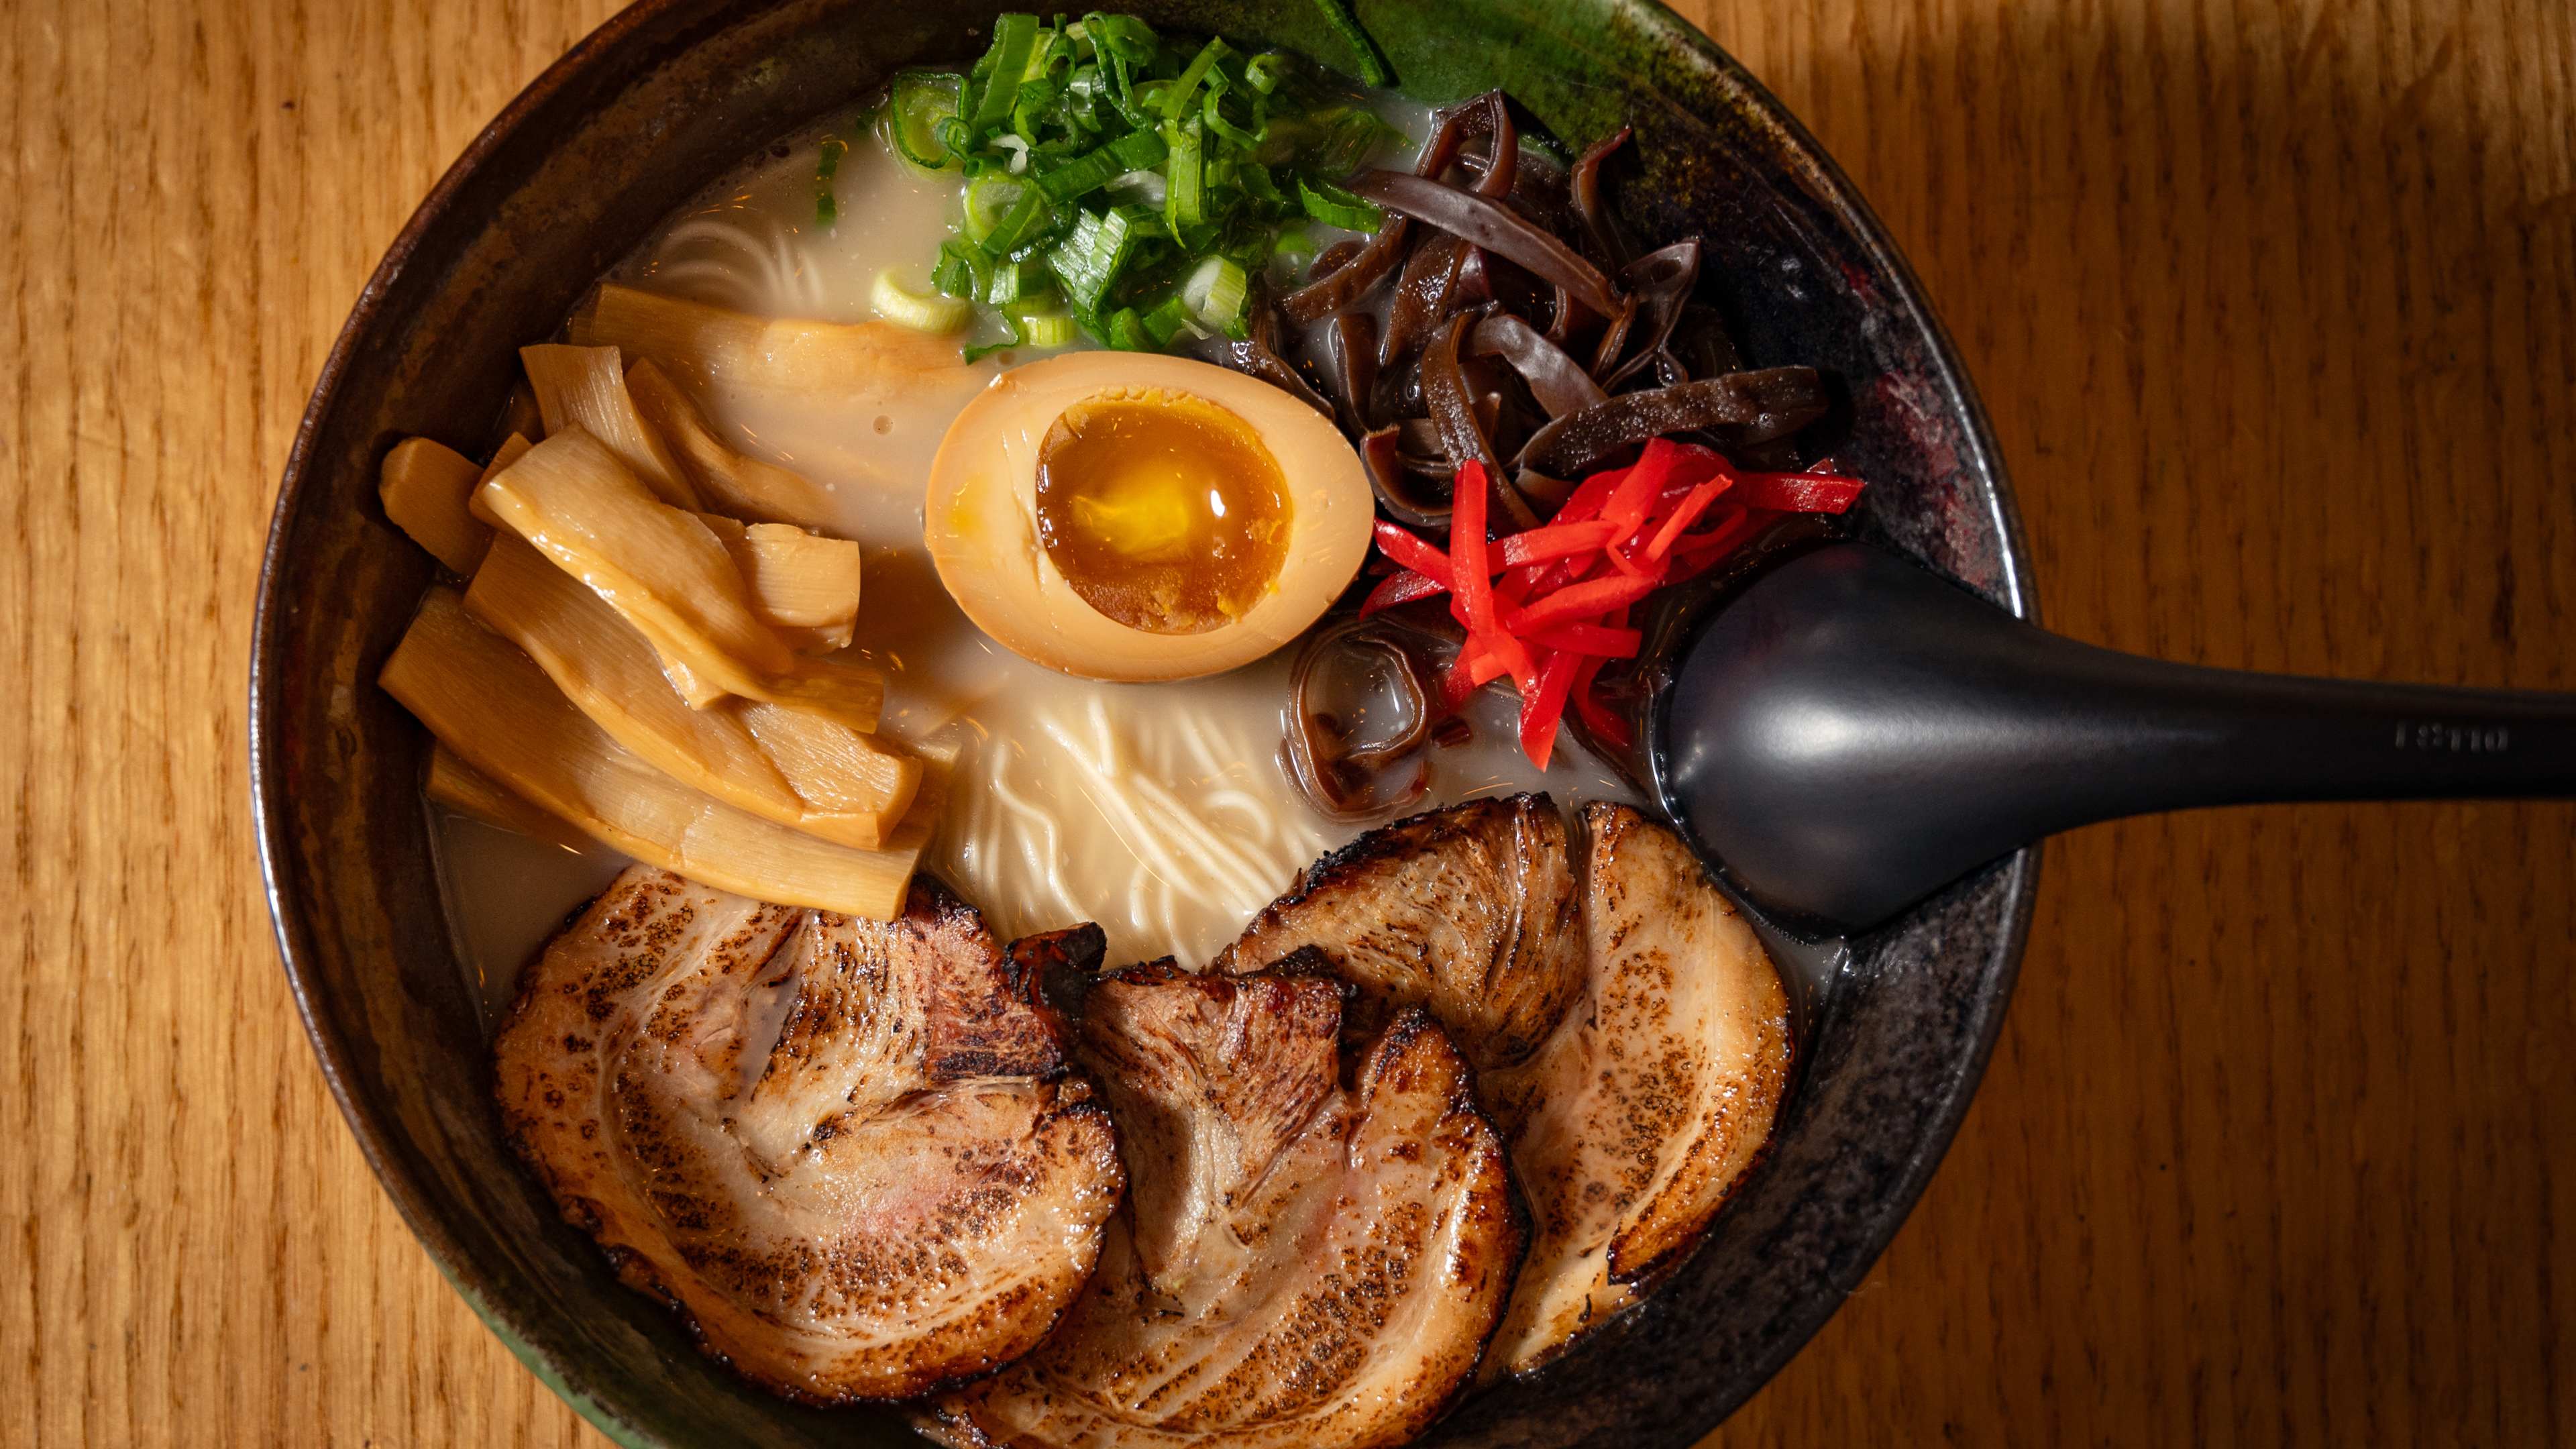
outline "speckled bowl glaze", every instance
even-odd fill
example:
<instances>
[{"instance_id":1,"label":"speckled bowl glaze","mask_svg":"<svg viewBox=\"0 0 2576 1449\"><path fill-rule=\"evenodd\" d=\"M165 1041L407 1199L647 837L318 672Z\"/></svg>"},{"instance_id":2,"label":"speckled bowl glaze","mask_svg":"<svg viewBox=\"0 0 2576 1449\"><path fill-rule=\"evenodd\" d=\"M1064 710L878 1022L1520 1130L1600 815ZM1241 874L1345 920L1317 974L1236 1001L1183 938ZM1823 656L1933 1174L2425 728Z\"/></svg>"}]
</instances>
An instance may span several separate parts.
<instances>
[{"instance_id":1,"label":"speckled bowl glaze","mask_svg":"<svg viewBox=\"0 0 2576 1449\"><path fill-rule=\"evenodd\" d=\"M395 438L415 431L455 438L459 420L498 417L521 343L552 333L580 292L672 208L752 150L868 93L901 66L974 54L997 5L899 0L645 0L564 56L482 134L431 194L368 284L323 371L287 468L261 582L251 687L255 809L280 948L325 1074L385 1188L457 1290L540 1376L611 1436L633 1446L853 1446L909 1441L895 1413L800 1409L746 1386L698 1351L668 1316L618 1284L594 1245L563 1224L501 1139L475 1007L439 911L418 787L427 737L372 681L430 577L428 561L385 521L375 501L376 465ZM1849 395L1840 455L1873 481L1861 527L2028 615L2029 571L1991 436L1957 361L1904 263L1847 181L1779 104L1691 26L1642 0L1360 0L1359 12L1415 95L1442 102L1500 84L1561 140L1581 145L1628 121L1639 134L1611 175L1614 205L1652 243L1699 232L1712 248L1703 286L1755 365L1806 362L1833 372ZM1802 1044L1802 1071L1767 1162L1729 1205L1707 1244L1650 1301L1538 1375L1469 1400L1429 1442L1487 1446L1684 1445L1719 1423L1831 1315L1895 1232L1963 1116L2003 1013L2025 936L2038 858L2029 851L1963 883L1855 947ZM1160 27L1224 33L1349 63L1310 3L1148 0L1134 8Z\"/></svg>"}]
</instances>

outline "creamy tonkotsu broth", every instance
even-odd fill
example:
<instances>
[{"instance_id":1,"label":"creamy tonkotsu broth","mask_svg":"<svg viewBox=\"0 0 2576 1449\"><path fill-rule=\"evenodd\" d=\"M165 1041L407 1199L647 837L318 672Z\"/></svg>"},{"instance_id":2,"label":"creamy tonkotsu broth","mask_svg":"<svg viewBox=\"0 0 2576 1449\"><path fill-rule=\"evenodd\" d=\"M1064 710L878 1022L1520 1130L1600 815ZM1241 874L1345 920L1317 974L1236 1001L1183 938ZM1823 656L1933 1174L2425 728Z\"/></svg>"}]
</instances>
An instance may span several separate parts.
<instances>
[{"instance_id":1,"label":"creamy tonkotsu broth","mask_svg":"<svg viewBox=\"0 0 2576 1449\"><path fill-rule=\"evenodd\" d=\"M1364 828L1327 821L1304 805L1281 763L1282 715L1294 646L1224 676L1178 683L1108 684L1073 678L1022 660L976 630L944 590L923 548L924 477L955 412L990 379L1040 353L1003 353L901 391L763 390L690 384L713 423L736 448L797 470L830 491L836 531L867 549L854 652L890 676L883 729L912 744L952 743L960 750L938 837L922 864L982 908L1002 937L1092 920L1106 928L1112 964L1167 956L1202 965L1309 862ZM617 281L765 316L867 321L871 283L883 267L902 268L917 286L961 205L958 181L908 170L852 116L764 153L674 216L613 274ZM581 857L441 811L434 838L454 932L490 1004L504 1003L520 968L549 932L625 863L601 846ZM1551 790L1558 801L1635 798L1630 788L1568 738L1542 772L1516 748L1511 697L1485 690L1470 703L1471 743L1433 751L1432 793L1418 807L1531 789ZM835 178L838 225L816 225L816 162L827 135L851 142ZM1390 107L1388 115L1416 141L1425 133L1422 111Z\"/></svg>"}]
</instances>

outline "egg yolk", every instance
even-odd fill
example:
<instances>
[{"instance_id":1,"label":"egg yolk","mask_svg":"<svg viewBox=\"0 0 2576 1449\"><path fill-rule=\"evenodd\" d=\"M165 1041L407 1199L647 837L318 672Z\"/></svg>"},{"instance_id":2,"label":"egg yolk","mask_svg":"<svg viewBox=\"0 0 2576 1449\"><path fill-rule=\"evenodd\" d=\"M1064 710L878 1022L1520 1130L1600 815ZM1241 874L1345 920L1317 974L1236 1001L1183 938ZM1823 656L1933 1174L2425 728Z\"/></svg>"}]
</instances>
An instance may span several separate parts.
<instances>
[{"instance_id":1,"label":"egg yolk","mask_svg":"<svg viewBox=\"0 0 2576 1449\"><path fill-rule=\"evenodd\" d=\"M1274 587L1284 562L1292 506L1281 468L1250 425L1230 410L1190 394L1157 389L1099 394L1070 406L1057 418L1039 447L1034 498L1039 537L1055 567L1081 599L1112 620L1139 630L1168 634L1202 633L1240 618Z\"/></svg>"}]
</instances>

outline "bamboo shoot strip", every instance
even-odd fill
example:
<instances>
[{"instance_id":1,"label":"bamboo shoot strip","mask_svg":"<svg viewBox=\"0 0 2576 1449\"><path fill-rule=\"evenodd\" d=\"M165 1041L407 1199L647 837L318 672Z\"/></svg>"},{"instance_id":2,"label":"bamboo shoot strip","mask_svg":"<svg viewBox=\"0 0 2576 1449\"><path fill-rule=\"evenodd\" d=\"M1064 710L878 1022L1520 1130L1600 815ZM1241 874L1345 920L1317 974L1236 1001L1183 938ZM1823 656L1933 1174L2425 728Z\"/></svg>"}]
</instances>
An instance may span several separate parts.
<instances>
[{"instance_id":1,"label":"bamboo shoot strip","mask_svg":"<svg viewBox=\"0 0 2576 1449\"><path fill-rule=\"evenodd\" d=\"M695 516L658 500L604 444L578 427L554 434L484 485L478 494L493 515L595 590L658 643L666 636L685 639L684 662L732 690L731 673L777 674L791 667L795 658L755 614L742 578L723 544ZM724 665L712 667L697 655L722 656Z\"/></svg>"},{"instance_id":2,"label":"bamboo shoot strip","mask_svg":"<svg viewBox=\"0 0 2576 1449\"><path fill-rule=\"evenodd\" d=\"M725 692L815 712L862 731L874 731L883 700L884 677L866 666L798 657L762 618L732 555L700 516L661 504L597 441L577 428L539 444L477 494L506 525L595 591L641 632L662 658L664 673L694 707L708 707Z\"/></svg>"},{"instance_id":3,"label":"bamboo shoot strip","mask_svg":"<svg viewBox=\"0 0 2576 1449\"><path fill-rule=\"evenodd\" d=\"M845 845L876 849L909 805L920 778L918 761L836 720L754 701L731 701L703 710L690 708L665 679L646 640L590 591L514 536L500 539L465 596L468 611L526 651L574 705L615 739L681 782L751 813Z\"/></svg>"},{"instance_id":4,"label":"bamboo shoot strip","mask_svg":"<svg viewBox=\"0 0 2576 1449\"><path fill-rule=\"evenodd\" d=\"M581 715L525 655L469 617L454 590L434 589L380 676L381 684L470 765L502 786L627 855L712 886L770 901L889 920L901 911L926 832L898 831L899 848L873 851L839 846L743 812L671 780Z\"/></svg>"},{"instance_id":5,"label":"bamboo shoot strip","mask_svg":"<svg viewBox=\"0 0 2576 1449\"><path fill-rule=\"evenodd\" d=\"M627 390L644 419L672 449L707 507L741 518L822 528L832 516L824 490L799 473L738 453L719 439L693 400L650 358L632 362L626 374Z\"/></svg>"},{"instance_id":6,"label":"bamboo shoot strip","mask_svg":"<svg viewBox=\"0 0 2576 1449\"><path fill-rule=\"evenodd\" d=\"M703 504L673 451L646 421L628 391L620 352L614 347L580 347L558 344L544 344L521 348L520 357L541 410L545 431L549 438L576 426L601 441L663 501L676 507L694 509Z\"/></svg>"},{"instance_id":7,"label":"bamboo shoot strip","mask_svg":"<svg viewBox=\"0 0 2576 1449\"><path fill-rule=\"evenodd\" d=\"M854 542L817 536L789 524L746 524L716 514L700 514L699 519L724 544L748 586L753 610L772 626L822 628L853 622L861 595L862 555Z\"/></svg>"},{"instance_id":8,"label":"bamboo shoot strip","mask_svg":"<svg viewBox=\"0 0 2576 1449\"><path fill-rule=\"evenodd\" d=\"M596 849L596 842L548 812L505 789L469 765L443 743L434 743L424 792L431 801L490 826L558 846L579 855Z\"/></svg>"},{"instance_id":9,"label":"bamboo shoot strip","mask_svg":"<svg viewBox=\"0 0 2576 1449\"><path fill-rule=\"evenodd\" d=\"M471 460L432 440L416 437L402 440L386 455L380 471L379 497L388 518L451 571L470 576L490 543L491 529L472 515L470 501L481 472Z\"/></svg>"}]
</instances>

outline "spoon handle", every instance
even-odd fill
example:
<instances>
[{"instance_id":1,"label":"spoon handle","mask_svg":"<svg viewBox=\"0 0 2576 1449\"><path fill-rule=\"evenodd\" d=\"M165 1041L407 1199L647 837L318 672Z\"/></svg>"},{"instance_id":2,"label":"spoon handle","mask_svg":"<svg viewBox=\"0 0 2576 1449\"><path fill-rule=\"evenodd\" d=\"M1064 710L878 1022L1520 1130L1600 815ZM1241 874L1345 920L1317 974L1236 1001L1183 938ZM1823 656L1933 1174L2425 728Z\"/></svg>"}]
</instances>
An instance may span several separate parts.
<instances>
[{"instance_id":1,"label":"spoon handle","mask_svg":"<svg viewBox=\"0 0 2576 1449\"><path fill-rule=\"evenodd\" d=\"M1910 562L1864 544L1833 544L1790 562L1725 607L1683 658L1654 723L1658 789L1667 807L1755 900L1786 913L1859 926L1879 919L1975 866L2066 828L2141 813L2252 802L2576 795L2576 696L2301 678L2210 669L2121 654L2046 633Z\"/></svg>"},{"instance_id":2,"label":"spoon handle","mask_svg":"<svg viewBox=\"0 0 2576 1449\"><path fill-rule=\"evenodd\" d=\"M2034 747L2013 766L2027 788L2066 825L2144 812L2266 801L2475 798L2576 795L2576 696L2245 673L2170 663L2082 645L2024 626L1995 664L2018 664L2021 680L1998 689L2013 708L1992 722Z\"/></svg>"}]
</instances>

